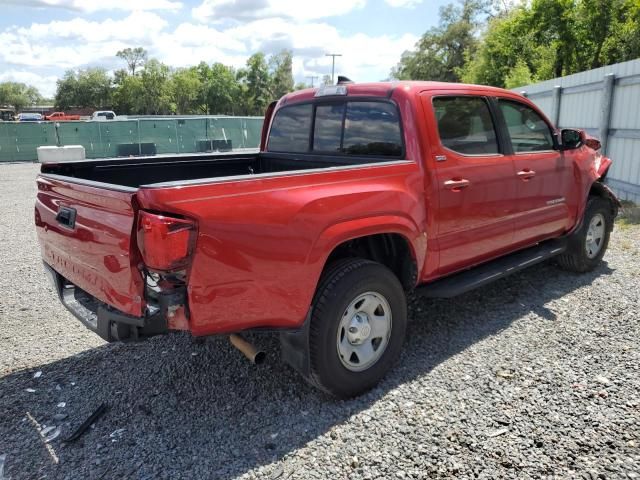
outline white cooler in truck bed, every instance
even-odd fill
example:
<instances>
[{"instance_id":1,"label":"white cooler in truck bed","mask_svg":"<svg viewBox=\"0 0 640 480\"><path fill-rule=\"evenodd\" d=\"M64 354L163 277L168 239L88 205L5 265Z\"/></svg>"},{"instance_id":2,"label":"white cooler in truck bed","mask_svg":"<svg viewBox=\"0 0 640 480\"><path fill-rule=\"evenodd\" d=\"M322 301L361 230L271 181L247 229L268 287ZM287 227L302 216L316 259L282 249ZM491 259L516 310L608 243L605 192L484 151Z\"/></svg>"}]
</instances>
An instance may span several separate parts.
<instances>
[{"instance_id":1,"label":"white cooler in truck bed","mask_svg":"<svg viewBox=\"0 0 640 480\"><path fill-rule=\"evenodd\" d=\"M85 148L81 145L69 145L65 146L42 146L37 148L37 155L40 163L57 163L81 160L85 160Z\"/></svg>"}]
</instances>

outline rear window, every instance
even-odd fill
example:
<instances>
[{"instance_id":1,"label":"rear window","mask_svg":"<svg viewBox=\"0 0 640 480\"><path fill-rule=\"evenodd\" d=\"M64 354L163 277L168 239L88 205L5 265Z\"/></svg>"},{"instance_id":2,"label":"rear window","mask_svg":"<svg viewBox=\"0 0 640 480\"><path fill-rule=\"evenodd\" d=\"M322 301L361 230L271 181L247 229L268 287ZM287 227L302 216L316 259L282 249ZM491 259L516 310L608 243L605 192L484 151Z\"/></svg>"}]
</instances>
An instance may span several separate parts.
<instances>
[{"instance_id":1,"label":"rear window","mask_svg":"<svg viewBox=\"0 0 640 480\"><path fill-rule=\"evenodd\" d=\"M268 150L276 152L304 152L308 151L310 130L312 114L312 104L299 105L283 108L278 111L272 123L268 143Z\"/></svg>"},{"instance_id":2,"label":"rear window","mask_svg":"<svg viewBox=\"0 0 640 480\"><path fill-rule=\"evenodd\" d=\"M381 156L400 157L403 152L403 146L399 115L396 106L387 102L363 101L350 101L345 103L315 104L315 119L313 125L313 137L310 143L311 130L310 126L313 108L312 104L299 105L283 108L278 111L272 123L267 150L275 152L309 152L342 154L362 156ZM308 151L311 143L312 150Z\"/></svg>"}]
</instances>

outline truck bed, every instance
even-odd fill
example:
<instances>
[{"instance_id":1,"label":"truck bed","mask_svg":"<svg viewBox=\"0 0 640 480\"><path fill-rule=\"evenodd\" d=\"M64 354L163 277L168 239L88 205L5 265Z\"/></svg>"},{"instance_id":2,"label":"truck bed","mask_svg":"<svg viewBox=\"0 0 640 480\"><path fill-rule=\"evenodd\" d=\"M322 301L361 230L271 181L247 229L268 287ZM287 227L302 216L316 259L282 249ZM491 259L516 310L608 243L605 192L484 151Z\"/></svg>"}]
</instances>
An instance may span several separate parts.
<instances>
[{"instance_id":1,"label":"truck bed","mask_svg":"<svg viewBox=\"0 0 640 480\"><path fill-rule=\"evenodd\" d=\"M267 154L253 151L231 153L144 157L89 160L51 164L43 164L40 173L58 175L135 189L143 185L174 182L178 183L192 180L231 177L344 166L351 166L384 161L384 158L334 156L330 157L306 154Z\"/></svg>"}]
</instances>

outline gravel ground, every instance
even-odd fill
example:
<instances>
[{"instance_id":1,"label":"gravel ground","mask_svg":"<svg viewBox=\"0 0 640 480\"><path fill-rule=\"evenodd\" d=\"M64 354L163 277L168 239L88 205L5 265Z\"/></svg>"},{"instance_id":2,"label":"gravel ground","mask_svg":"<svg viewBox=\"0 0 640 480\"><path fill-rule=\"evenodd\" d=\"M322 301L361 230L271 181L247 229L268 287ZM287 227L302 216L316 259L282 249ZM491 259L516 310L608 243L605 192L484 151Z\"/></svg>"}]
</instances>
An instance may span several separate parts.
<instances>
[{"instance_id":1,"label":"gravel ground","mask_svg":"<svg viewBox=\"0 0 640 480\"><path fill-rule=\"evenodd\" d=\"M45 282L32 224L36 165L0 165L0 274L7 284L0 305L0 460L5 455L4 476L13 480L45 478L66 479L316 478L321 479L427 478L640 478L640 225L617 226L604 262L593 274L571 275L550 264L543 264L451 301L413 301L407 341L400 363L379 387L359 399L337 403L309 387L288 367L280 363L276 338L262 335L257 340L270 352L266 365L252 367L222 337L196 342L186 335L159 337L142 344L106 344L67 314ZM109 405L106 414L75 443L61 442L102 403ZM47 444L41 436L45 426L60 427L61 435Z\"/></svg>"}]
</instances>

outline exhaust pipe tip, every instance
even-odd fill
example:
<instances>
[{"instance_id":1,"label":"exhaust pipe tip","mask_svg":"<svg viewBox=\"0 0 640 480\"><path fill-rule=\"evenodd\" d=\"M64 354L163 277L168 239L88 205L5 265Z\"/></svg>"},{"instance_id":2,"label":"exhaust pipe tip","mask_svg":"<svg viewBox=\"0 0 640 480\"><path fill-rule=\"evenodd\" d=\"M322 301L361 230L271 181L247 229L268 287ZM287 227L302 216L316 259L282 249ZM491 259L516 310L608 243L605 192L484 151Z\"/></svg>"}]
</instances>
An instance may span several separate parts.
<instances>
[{"instance_id":1,"label":"exhaust pipe tip","mask_svg":"<svg viewBox=\"0 0 640 480\"><path fill-rule=\"evenodd\" d=\"M247 341L239 335L235 334L231 334L229 337L230 343L236 348L252 363L258 365L264 362L266 358L266 354L263 350L258 350L254 345Z\"/></svg>"}]
</instances>

